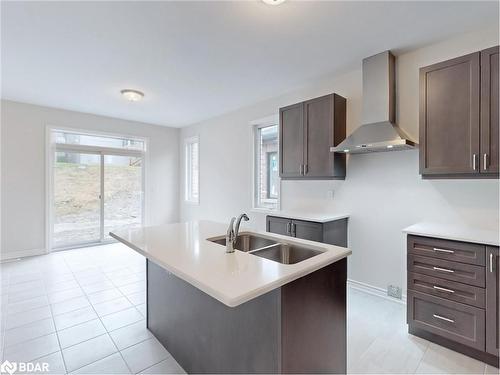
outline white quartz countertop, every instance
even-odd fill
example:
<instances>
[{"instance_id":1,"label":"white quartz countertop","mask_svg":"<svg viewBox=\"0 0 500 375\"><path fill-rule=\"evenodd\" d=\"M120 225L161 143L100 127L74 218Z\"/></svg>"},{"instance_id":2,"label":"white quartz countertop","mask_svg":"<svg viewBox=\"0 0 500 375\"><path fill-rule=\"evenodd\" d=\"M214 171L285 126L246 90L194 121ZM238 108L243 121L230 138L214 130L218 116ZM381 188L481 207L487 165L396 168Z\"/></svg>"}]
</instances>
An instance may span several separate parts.
<instances>
[{"instance_id":1,"label":"white quartz countertop","mask_svg":"<svg viewBox=\"0 0 500 375\"><path fill-rule=\"evenodd\" d=\"M120 231L110 234L115 238L173 274L194 286L228 306L234 307L335 262L350 255L351 251L346 248L264 232L253 232L283 243L297 244L323 251L323 253L295 264L286 265L237 250L230 254L225 253L225 247L209 241L206 239L225 235L228 224L217 223L208 221L194 221L192 222L171 224ZM243 223L239 234L246 232Z\"/></svg>"},{"instance_id":2,"label":"white quartz countertop","mask_svg":"<svg viewBox=\"0 0 500 375\"><path fill-rule=\"evenodd\" d=\"M323 223L329 222L346 218L349 218L349 215L344 213L320 213L296 211L270 211L267 216L271 216L287 218L316 222Z\"/></svg>"},{"instance_id":3,"label":"white quartz countertop","mask_svg":"<svg viewBox=\"0 0 500 375\"><path fill-rule=\"evenodd\" d=\"M498 246L500 245L499 235L499 231L478 228L462 225L443 224L427 222L422 222L409 226L402 231L411 234L446 239L483 244L487 245Z\"/></svg>"}]
</instances>

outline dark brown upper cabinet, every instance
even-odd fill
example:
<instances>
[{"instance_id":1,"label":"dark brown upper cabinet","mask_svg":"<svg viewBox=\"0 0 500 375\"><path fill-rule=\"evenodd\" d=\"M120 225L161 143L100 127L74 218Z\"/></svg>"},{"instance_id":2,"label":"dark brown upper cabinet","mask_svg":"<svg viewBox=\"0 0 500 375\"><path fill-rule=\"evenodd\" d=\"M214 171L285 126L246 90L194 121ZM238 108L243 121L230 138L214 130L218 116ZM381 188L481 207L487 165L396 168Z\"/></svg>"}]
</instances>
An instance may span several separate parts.
<instances>
[{"instance_id":1,"label":"dark brown upper cabinet","mask_svg":"<svg viewBox=\"0 0 500 375\"><path fill-rule=\"evenodd\" d=\"M481 173L499 173L499 99L499 46L481 51L481 116L480 120L481 126L480 133L481 131Z\"/></svg>"},{"instance_id":2,"label":"dark brown upper cabinet","mask_svg":"<svg viewBox=\"0 0 500 375\"><path fill-rule=\"evenodd\" d=\"M335 146L341 142L346 136L346 99L336 94L331 94L285 107L280 109L280 178L285 179L345 179L345 155L330 152L330 147Z\"/></svg>"},{"instance_id":3,"label":"dark brown upper cabinet","mask_svg":"<svg viewBox=\"0 0 500 375\"><path fill-rule=\"evenodd\" d=\"M304 109L303 103L292 105L280 109L280 153L279 157L280 163L280 178L294 178L302 176L304 145L303 139L304 135Z\"/></svg>"},{"instance_id":4,"label":"dark brown upper cabinet","mask_svg":"<svg viewBox=\"0 0 500 375\"><path fill-rule=\"evenodd\" d=\"M498 108L498 46L484 51L470 54L426 67L420 69L420 173L427 178L469 178L498 177L498 137L499 133Z\"/></svg>"}]
</instances>

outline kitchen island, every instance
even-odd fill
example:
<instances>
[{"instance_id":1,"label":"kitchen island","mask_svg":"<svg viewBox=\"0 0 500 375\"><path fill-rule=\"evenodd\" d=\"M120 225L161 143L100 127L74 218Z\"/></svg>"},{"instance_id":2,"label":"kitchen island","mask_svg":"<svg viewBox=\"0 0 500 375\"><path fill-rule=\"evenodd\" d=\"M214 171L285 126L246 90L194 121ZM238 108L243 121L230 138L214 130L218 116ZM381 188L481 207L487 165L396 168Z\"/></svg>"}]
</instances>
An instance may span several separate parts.
<instances>
[{"instance_id":1,"label":"kitchen island","mask_svg":"<svg viewBox=\"0 0 500 375\"><path fill-rule=\"evenodd\" d=\"M265 232L250 232L263 238L289 246L313 251L315 255L293 264L286 264L247 252L237 250L228 254L220 243L227 229L227 225L206 221L200 221L142 228L110 234L147 258L147 327L188 373L308 373L313 372L346 373L346 298L347 256L351 253L349 249ZM249 232L242 232L239 236L245 236Z\"/></svg>"}]
</instances>

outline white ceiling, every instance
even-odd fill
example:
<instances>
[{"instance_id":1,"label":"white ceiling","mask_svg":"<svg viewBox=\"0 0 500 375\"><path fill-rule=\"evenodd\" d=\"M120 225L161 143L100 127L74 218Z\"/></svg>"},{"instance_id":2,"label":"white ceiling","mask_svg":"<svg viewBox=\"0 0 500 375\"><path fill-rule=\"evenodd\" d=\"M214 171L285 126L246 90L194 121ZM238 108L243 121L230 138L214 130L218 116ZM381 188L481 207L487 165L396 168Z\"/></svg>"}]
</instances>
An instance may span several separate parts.
<instances>
[{"instance_id":1,"label":"white ceiling","mask_svg":"<svg viewBox=\"0 0 500 375\"><path fill-rule=\"evenodd\" d=\"M304 2L290 1L275 7L266 5L257 0L241 2L1 2L1 16L2 98L170 126L182 126L224 113L294 89L310 80L361 62L362 58L389 49L399 52L443 39L452 35L498 24L498 2ZM144 91L146 95L142 102L134 103L126 102L118 92L125 87Z\"/></svg>"}]
</instances>

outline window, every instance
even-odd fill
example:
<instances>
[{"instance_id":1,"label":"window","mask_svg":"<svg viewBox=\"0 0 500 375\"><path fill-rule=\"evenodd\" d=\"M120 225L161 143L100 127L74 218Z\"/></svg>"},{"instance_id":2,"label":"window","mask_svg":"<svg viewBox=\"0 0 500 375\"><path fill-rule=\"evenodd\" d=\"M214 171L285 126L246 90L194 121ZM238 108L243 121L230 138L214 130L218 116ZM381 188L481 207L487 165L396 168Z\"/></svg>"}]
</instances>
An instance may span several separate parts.
<instances>
[{"instance_id":1,"label":"window","mask_svg":"<svg viewBox=\"0 0 500 375\"><path fill-rule=\"evenodd\" d=\"M193 203L199 203L199 138L196 136L185 140L185 150L186 170L185 193L185 201Z\"/></svg>"},{"instance_id":2,"label":"window","mask_svg":"<svg viewBox=\"0 0 500 375\"><path fill-rule=\"evenodd\" d=\"M255 144L254 149L255 154L254 181L254 208L276 210L278 207L280 184L278 165L278 126L274 124L269 124L265 125L257 125L254 129Z\"/></svg>"},{"instance_id":3,"label":"window","mask_svg":"<svg viewBox=\"0 0 500 375\"><path fill-rule=\"evenodd\" d=\"M54 143L62 145L70 145L93 146L108 148L113 148L129 150L144 150L145 148L143 140L134 139L117 137L104 136L63 131L54 130L52 133L53 141Z\"/></svg>"}]
</instances>

